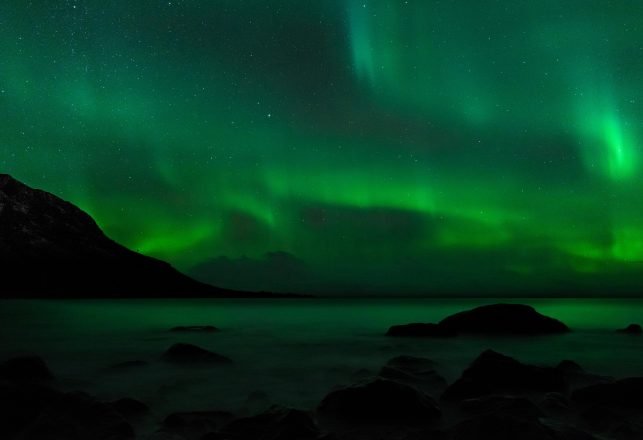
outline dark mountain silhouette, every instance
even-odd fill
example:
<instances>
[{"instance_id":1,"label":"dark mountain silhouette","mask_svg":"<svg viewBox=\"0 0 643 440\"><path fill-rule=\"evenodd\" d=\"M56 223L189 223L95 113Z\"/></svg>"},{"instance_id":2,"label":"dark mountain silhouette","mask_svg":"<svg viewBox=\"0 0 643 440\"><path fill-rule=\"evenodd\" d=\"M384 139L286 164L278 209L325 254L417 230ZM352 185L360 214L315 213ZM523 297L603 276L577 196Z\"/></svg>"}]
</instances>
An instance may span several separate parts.
<instances>
[{"instance_id":1,"label":"dark mountain silhouette","mask_svg":"<svg viewBox=\"0 0 643 440\"><path fill-rule=\"evenodd\" d=\"M122 246L107 237L89 215L77 207L47 192L31 188L6 174L0 174L0 297L40 297L44 298L79 297L246 297L269 296L270 294L238 292L218 288L196 281L181 273L165 262L141 255Z\"/></svg>"}]
</instances>

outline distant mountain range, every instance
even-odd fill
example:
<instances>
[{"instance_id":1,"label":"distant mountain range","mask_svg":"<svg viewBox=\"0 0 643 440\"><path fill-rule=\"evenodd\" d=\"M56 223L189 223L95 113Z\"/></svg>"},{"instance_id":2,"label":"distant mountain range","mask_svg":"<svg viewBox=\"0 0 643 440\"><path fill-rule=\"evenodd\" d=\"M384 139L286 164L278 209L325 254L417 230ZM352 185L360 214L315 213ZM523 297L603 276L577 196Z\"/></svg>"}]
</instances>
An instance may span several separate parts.
<instances>
[{"instance_id":1,"label":"distant mountain range","mask_svg":"<svg viewBox=\"0 0 643 440\"><path fill-rule=\"evenodd\" d=\"M74 205L48 192L32 188L5 174L0 174L0 298L96 298L213 297L257 297L286 296L262 293L237 292L214 287L194 280L176 270L168 263L133 252L108 238L89 215Z\"/></svg>"}]
</instances>

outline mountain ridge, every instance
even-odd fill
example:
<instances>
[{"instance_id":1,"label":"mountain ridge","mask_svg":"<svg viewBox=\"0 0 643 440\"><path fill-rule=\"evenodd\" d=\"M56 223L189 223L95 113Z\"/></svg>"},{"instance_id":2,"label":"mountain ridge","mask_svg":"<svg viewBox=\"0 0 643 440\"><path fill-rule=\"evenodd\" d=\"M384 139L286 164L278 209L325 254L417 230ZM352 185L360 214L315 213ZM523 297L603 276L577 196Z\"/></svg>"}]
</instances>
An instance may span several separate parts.
<instances>
[{"instance_id":1,"label":"mountain ridge","mask_svg":"<svg viewBox=\"0 0 643 440\"><path fill-rule=\"evenodd\" d=\"M218 288L195 280L181 273L166 262L137 253L113 241L103 232L92 217L78 207L46 191L32 188L7 174L0 174L0 298L131 298L208 297L219 298L292 296L259 292L242 292Z\"/></svg>"}]
</instances>

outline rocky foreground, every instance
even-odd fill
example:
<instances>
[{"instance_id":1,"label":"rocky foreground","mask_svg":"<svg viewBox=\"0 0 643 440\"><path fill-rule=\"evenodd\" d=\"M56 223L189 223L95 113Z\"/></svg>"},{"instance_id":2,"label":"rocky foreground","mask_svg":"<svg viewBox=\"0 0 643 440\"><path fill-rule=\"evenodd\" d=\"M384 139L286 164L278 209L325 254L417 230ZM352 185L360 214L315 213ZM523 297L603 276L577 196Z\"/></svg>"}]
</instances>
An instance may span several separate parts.
<instances>
[{"instance_id":1,"label":"rocky foreground","mask_svg":"<svg viewBox=\"0 0 643 440\"><path fill-rule=\"evenodd\" d=\"M447 384L430 359L401 355L388 361L376 375L349 386L331 390L314 409L296 409L274 406L255 415L242 417L216 408L205 408L201 411L169 413L162 419L149 421L147 404L127 397L105 403L83 392L71 392L59 389L54 375L43 360L35 356L14 358L0 364L0 436L5 439L115 440L140 438L154 440L371 440L472 439L578 440L605 439L626 440L643 439L643 377L616 380L591 374L572 361L566 360L555 366L529 365L488 349L480 354L454 383ZM194 362L233 362L218 356L209 357L198 351ZM144 420L156 427L153 433L136 433ZM187 362L194 353L181 346L180 362ZM174 361L175 346L163 355L163 361Z\"/></svg>"},{"instance_id":2,"label":"rocky foreground","mask_svg":"<svg viewBox=\"0 0 643 440\"><path fill-rule=\"evenodd\" d=\"M490 349L479 354L456 380L450 383L441 375L441 366L429 358L401 355L390 359L374 374L355 373L359 379L351 385L333 389L313 408L292 408L258 405L255 413L235 413L219 408L203 408L199 411L177 412L160 417L153 415L145 403L125 396L113 401L102 401L83 392L62 390L44 360L34 355L9 359L0 365L0 438L11 440L215 440L578 440L643 440L643 377L615 379L589 373L572 360L562 360L556 365L530 365ZM535 334L570 331L563 323L540 315L533 308L513 305L494 305L456 314L436 324L419 324L446 331L443 322L450 323L449 335L460 332L513 334L520 327L524 344ZM235 360L192 344L176 343L159 355L158 361L189 368L193 365L215 369L235 365ZM214 332L216 328L209 326L191 326L171 329L180 332ZM118 369L140 367L144 361L131 361L111 366ZM258 402L269 400L258 392L254 397ZM626 333L638 334L634 323ZM517 314L524 319L509 319L508 314ZM496 322L505 315L504 323Z\"/></svg>"}]
</instances>

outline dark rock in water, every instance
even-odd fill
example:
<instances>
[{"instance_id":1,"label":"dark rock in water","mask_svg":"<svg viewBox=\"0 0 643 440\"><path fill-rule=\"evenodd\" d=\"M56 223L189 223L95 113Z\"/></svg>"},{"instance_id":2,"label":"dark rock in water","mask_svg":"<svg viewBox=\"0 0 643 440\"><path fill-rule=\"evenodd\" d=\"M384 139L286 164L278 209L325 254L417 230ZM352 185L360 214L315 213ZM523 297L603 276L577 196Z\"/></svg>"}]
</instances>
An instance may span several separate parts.
<instances>
[{"instance_id":1,"label":"dark rock in water","mask_svg":"<svg viewBox=\"0 0 643 440\"><path fill-rule=\"evenodd\" d=\"M44 361L40 357L34 356L22 356L9 359L0 365L0 378L15 382L49 382L55 378Z\"/></svg>"},{"instance_id":2,"label":"dark rock in water","mask_svg":"<svg viewBox=\"0 0 643 440\"><path fill-rule=\"evenodd\" d=\"M123 370L135 368L142 367L149 365L150 364L146 361L138 360L134 360L130 361L126 361L115 364L110 367L111 369L118 370Z\"/></svg>"},{"instance_id":3,"label":"dark rock in water","mask_svg":"<svg viewBox=\"0 0 643 440\"><path fill-rule=\"evenodd\" d=\"M408 356L397 356L387 361L386 365L379 371L379 376L386 379L398 381L422 388L425 391L442 391L447 385L446 381L435 369L435 363L429 359L420 357Z\"/></svg>"},{"instance_id":4,"label":"dark rock in water","mask_svg":"<svg viewBox=\"0 0 643 440\"><path fill-rule=\"evenodd\" d=\"M313 440L318 438L320 433L313 419L309 413L299 410L274 406L267 411L258 415L239 419L233 421L224 427L221 431L223 438L234 440Z\"/></svg>"},{"instance_id":5,"label":"dark rock in water","mask_svg":"<svg viewBox=\"0 0 643 440\"><path fill-rule=\"evenodd\" d=\"M135 435L133 429L123 416L109 405L97 401L91 397L81 393L59 393L39 410L37 416L24 425L18 438L25 440L38 439L83 440L87 439L104 440L120 440L133 439Z\"/></svg>"},{"instance_id":6,"label":"dark rock in water","mask_svg":"<svg viewBox=\"0 0 643 440\"><path fill-rule=\"evenodd\" d=\"M169 331L176 332L202 332L209 333L221 331L217 327L209 325L205 325L203 326L178 326L174 327Z\"/></svg>"},{"instance_id":7,"label":"dark rock in water","mask_svg":"<svg viewBox=\"0 0 643 440\"><path fill-rule=\"evenodd\" d=\"M233 362L229 358L207 350L192 344L178 343L173 345L163 354L162 359L169 362L186 364L205 363L218 363L223 364Z\"/></svg>"},{"instance_id":8,"label":"dark rock in water","mask_svg":"<svg viewBox=\"0 0 643 440\"><path fill-rule=\"evenodd\" d=\"M595 384L609 382L609 378L588 373L576 362L569 360L562 360L555 368L562 372L568 384L571 388L575 388L584 387Z\"/></svg>"},{"instance_id":9,"label":"dark rock in water","mask_svg":"<svg viewBox=\"0 0 643 440\"><path fill-rule=\"evenodd\" d=\"M471 310L458 313L444 319L438 324L445 332L464 333L488 334L527 335L569 332L569 328L562 322L539 313L531 306L519 304L494 304L475 308Z\"/></svg>"},{"instance_id":10,"label":"dark rock in water","mask_svg":"<svg viewBox=\"0 0 643 440\"><path fill-rule=\"evenodd\" d=\"M634 377L620 380L612 382L592 385L575 390L572 394L572 400L578 404L585 406L602 405L610 407L616 407L634 409L643 409L643 377Z\"/></svg>"},{"instance_id":11,"label":"dark rock in water","mask_svg":"<svg viewBox=\"0 0 643 440\"><path fill-rule=\"evenodd\" d=\"M2 282L1 297L128 297L181 297L186 295L208 297L263 296L256 294L246 294L217 288L194 280L176 270L169 264L129 250L108 238L89 215L77 207L47 192L31 188L6 174L0 174L0 266L2 270Z\"/></svg>"},{"instance_id":12,"label":"dark rock in water","mask_svg":"<svg viewBox=\"0 0 643 440\"><path fill-rule=\"evenodd\" d=\"M565 395L561 393L557 392L550 392L545 394L540 402L539 406L549 415L559 415L563 414L568 413L571 409L570 403Z\"/></svg>"},{"instance_id":13,"label":"dark rock in water","mask_svg":"<svg viewBox=\"0 0 643 440\"><path fill-rule=\"evenodd\" d=\"M245 414L256 414L267 410L273 405L267 393L257 390L250 393L247 397L245 401L242 409Z\"/></svg>"},{"instance_id":14,"label":"dark rock in water","mask_svg":"<svg viewBox=\"0 0 643 440\"><path fill-rule=\"evenodd\" d=\"M530 392L564 391L567 386L563 372L555 368L526 365L514 359L491 350L487 350L480 355L463 373L457 381L448 387L441 397L446 400L459 400L491 394L507 393L512 394Z\"/></svg>"},{"instance_id":15,"label":"dark rock in water","mask_svg":"<svg viewBox=\"0 0 643 440\"><path fill-rule=\"evenodd\" d=\"M381 425L426 425L436 421L441 416L441 412L434 400L425 394L410 386L385 379L377 379L369 383L356 385L331 392L322 401L318 408L320 414L342 422L359 424L366 423Z\"/></svg>"},{"instance_id":16,"label":"dark rock in water","mask_svg":"<svg viewBox=\"0 0 643 440\"><path fill-rule=\"evenodd\" d=\"M518 397L499 395L493 395L470 399L462 401L460 407L465 412L474 415L479 415L493 413L501 413L505 415L526 419L537 419L544 416L544 413L533 403L528 399L522 397Z\"/></svg>"},{"instance_id":17,"label":"dark rock in water","mask_svg":"<svg viewBox=\"0 0 643 440\"><path fill-rule=\"evenodd\" d=\"M22 383L9 385L8 383L4 384L0 381L0 438L12 438L33 424L40 414L56 400L60 398L61 393L43 385L30 383Z\"/></svg>"},{"instance_id":18,"label":"dark rock in water","mask_svg":"<svg viewBox=\"0 0 643 440\"><path fill-rule=\"evenodd\" d=\"M447 337L454 336L457 334L437 324L429 323L412 323L408 324L391 326L386 333L387 336L400 337Z\"/></svg>"},{"instance_id":19,"label":"dark rock in water","mask_svg":"<svg viewBox=\"0 0 643 440\"><path fill-rule=\"evenodd\" d=\"M231 421L234 417L231 413L224 411L195 411L193 412L179 412L168 415L163 422L163 430L169 433L181 435L187 438L198 438L215 432L223 426Z\"/></svg>"},{"instance_id":20,"label":"dark rock in water","mask_svg":"<svg viewBox=\"0 0 643 440\"><path fill-rule=\"evenodd\" d=\"M415 386L424 390L443 390L447 385L446 380L438 373L434 370L430 370L416 373L410 372L387 366L384 366L380 371L378 376L382 378L399 382Z\"/></svg>"},{"instance_id":21,"label":"dark rock in water","mask_svg":"<svg viewBox=\"0 0 643 440\"><path fill-rule=\"evenodd\" d=\"M626 327L622 329L617 330L617 332L622 333L628 334L639 335L643 333L643 330L640 324L631 324Z\"/></svg>"},{"instance_id":22,"label":"dark rock in water","mask_svg":"<svg viewBox=\"0 0 643 440\"><path fill-rule=\"evenodd\" d=\"M144 403L138 400L130 398L122 398L117 400L110 403L111 407L115 409L119 413L128 419L136 418L141 416L145 414L149 411L149 407Z\"/></svg>"},{"instance_id":23,"label":"dark rock in water","mask_svg":"<svg viewBox=\"0 0 643 440\"><path fill-rule=\"evenodd\" d=\"M627 421L627 419L624 415L622 410L617 410L603 405L597 404L589 407L581 411L579 415L582 420L586 423L586 425L597 431L608 431L621 425Z\"/></svg>"}]
</instances>

